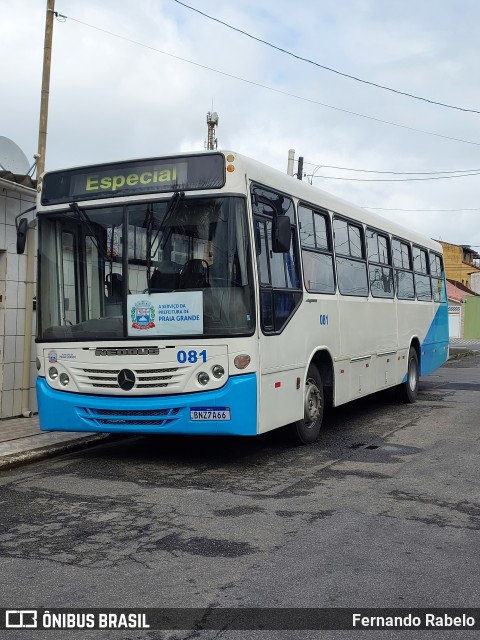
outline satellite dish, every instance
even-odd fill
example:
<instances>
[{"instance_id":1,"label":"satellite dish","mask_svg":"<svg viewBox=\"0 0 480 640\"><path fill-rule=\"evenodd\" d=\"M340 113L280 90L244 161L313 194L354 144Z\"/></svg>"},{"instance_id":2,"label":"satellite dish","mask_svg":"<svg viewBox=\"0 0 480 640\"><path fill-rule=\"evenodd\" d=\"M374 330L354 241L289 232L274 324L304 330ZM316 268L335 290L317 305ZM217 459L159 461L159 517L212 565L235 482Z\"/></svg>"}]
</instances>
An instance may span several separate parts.
<instances>
[{"instance_id":1,"label":"satellite dish","mask_svg":"<svg viewBox=\"0 0 480 640\"><path fill-rule=\"evenodd\" d=\"M0 135L0 170L9 171L14 174L27 175L29 168L29 163L26 156L19 146L10 139Z\"/></svg>"}]
</instances>

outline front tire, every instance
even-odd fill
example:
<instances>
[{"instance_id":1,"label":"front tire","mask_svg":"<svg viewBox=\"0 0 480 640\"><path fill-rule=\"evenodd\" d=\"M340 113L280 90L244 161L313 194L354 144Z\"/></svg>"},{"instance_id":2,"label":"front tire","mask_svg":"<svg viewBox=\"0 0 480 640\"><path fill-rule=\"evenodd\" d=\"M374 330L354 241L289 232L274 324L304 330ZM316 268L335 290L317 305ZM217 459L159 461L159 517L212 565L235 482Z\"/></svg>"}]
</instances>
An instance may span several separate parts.
<instances>
[{"instance_id":1,"label":"front tire","mask_svg":"<svg viewBox=\"0 0 480 640\"><path fill-rule=\"evenodd\" d=\"M400 396L402 401L406 403L415 403L417 399L419 384L419 364L417 352L412 346L409 350L407 372L407 380L400 385Z\"/></svg>"},{"instance_id":2,"label":"front tire","mask_svg":"<svg viewBox=\"0 0 480 640\"><path fill-rule=\"evenodd\" d=\"M289 425L287 429L290 441L298 445L312 444L318 439L323 418L324 408L324 396L322 379L316 366L311 364L308 371L304 389L304 418Z\"/></svg>"}]
</instances>

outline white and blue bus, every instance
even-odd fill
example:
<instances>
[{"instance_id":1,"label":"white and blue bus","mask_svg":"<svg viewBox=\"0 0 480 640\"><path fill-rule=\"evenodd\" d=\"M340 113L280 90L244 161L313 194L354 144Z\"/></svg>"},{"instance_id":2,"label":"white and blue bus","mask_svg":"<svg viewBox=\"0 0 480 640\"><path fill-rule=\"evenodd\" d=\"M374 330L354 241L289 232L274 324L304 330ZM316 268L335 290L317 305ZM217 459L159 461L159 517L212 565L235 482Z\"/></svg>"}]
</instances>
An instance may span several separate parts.
<instances>
[{"instance_id":1,"label":"white and blue bus","mask_svg":"<svg viewBox=\"0 0 480 640\"><path fill-rule=\"evenodd\" d=\"M312 443L318 438L326 401L335 406L393 386L404 401L415 402L420 376L433 372L448 359L448 315L441 244L237 153L227 151L196 153L88 166L45 173L38 199L37 392L41 430L126 433L223 434L253 436L284 426L298 443Z\"/></svg>"}]
</instances>

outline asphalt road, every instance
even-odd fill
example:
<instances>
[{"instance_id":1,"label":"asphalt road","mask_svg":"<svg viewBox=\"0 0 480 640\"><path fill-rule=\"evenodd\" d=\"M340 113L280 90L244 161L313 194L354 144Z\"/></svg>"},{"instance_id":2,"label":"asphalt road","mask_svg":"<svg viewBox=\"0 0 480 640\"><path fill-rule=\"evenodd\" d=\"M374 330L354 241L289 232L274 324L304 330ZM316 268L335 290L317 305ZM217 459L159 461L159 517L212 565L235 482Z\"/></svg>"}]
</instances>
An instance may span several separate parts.
<instances>
[{"instance_id":1,"label":"asphalt road","mask_svg":"<svg viewBox=\"0 0 480 640\"><path fill-rule=\"evenodd\" d=\"M3 607L435 607L479 607L480 505L480 356L456 359L422 382L416 405L397 404L390 394L378 395L329 411L319 443L309 447L290 448L274 435L253 439L168 438L162 437L112 439L95 447L0 474L0 602ZM117 631L45 632L8 631L8 638L116 639L206 637L210 638L318 638L321 632L225 631L204 632ZM413 632L421 638L475 637L471 631ZM410 632L376 631L375 639L410 637ZM322 632L321 638L355 638L358 632Z\"/></svg>"}]
</instances>

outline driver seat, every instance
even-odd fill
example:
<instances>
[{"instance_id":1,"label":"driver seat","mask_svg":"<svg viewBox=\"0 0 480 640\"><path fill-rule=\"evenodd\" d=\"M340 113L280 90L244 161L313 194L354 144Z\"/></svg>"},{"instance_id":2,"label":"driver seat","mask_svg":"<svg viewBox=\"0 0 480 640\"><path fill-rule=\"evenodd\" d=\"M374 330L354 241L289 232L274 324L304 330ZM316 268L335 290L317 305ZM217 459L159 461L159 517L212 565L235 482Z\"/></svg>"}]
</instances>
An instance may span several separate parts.
<instances>
[{"instance_id":1,"label":"driver seat","mask_svg":"<svg viewBox=\"0 0 480 640\"><path fill-rule=\"evenodd\" d=\"M205 260L199 259L191 259L185 263L180 272L180 276L179 289L202 289L209 286L209 265Z\"/></svg>"}]
</instances>

